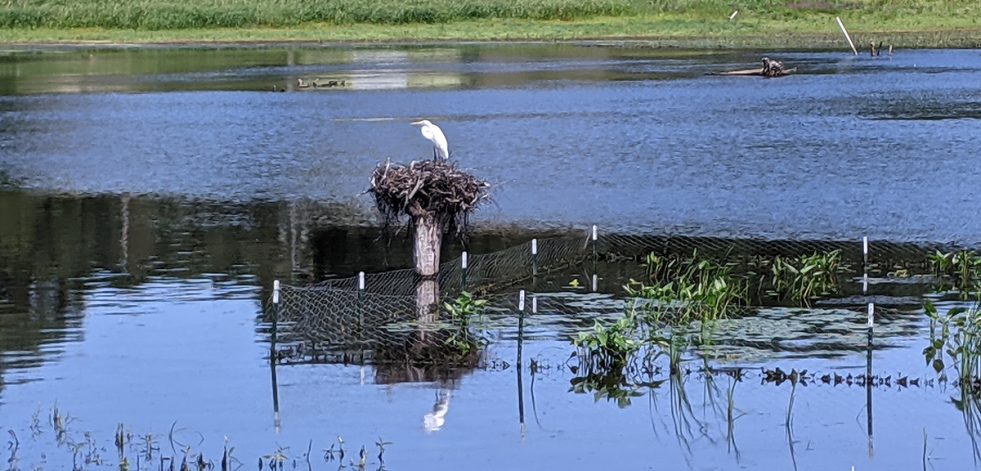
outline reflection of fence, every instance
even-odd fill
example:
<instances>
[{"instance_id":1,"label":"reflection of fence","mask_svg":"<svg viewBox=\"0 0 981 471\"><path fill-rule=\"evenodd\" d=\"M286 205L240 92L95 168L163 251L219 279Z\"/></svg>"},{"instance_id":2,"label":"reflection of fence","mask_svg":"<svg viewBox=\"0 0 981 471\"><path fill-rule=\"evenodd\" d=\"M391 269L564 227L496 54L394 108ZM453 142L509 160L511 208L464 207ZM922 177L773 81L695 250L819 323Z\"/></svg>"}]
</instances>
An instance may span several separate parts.
<instances>
[{"instance_id":1,"label":"reflection of fence","mask_svg":"<svg viewBox=\"0 0 981 471\"><path fill-rule=\"evenodd\" d=\"M767 241L693 237L668 237L601 235L592 232L581 237L561 237L530 241L498 252L461 257L444 263L435 282L423 280L410 268L329 281L306 287L283 285L279 312L280 329L287 340L303 341L308 349L317 346L318 352L308 350L302 353L309 356L356 352L359 358L377 361L403 356L414 350L416 354L431 354L430 349L446 341L447 315L429 305L432 299L453 299L463 290L475 292L488 301L491 312L507 315L516 312L546 311L568 315L574 323L577 314L591 311L555 297L530 296L522 302L515 290L530 285L535 277L557 270L588 270L598 261L637 260L650 253L689 255L696 251L703 257L730 262L762 257L801 255L838 250L853 273L861 273L863 265L888 271L892 266L925 267L927 256L935 250L946 247L872 241L863 257L863 241ZM427 290L436 291L438 298L420 295Z\"/></svg>"}]
</instances>

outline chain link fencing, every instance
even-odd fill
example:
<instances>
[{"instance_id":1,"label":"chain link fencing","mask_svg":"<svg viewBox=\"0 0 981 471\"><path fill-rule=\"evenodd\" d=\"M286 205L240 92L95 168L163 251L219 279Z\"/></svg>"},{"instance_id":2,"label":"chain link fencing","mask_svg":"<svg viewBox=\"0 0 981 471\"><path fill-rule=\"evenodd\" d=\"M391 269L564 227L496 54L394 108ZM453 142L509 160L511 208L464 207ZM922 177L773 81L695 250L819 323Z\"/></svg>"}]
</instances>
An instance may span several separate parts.
<instances>
[{"instance_id":1,"label":"chain link fencing","mask_svg":"<svg viewBox=\"0 0 981 471\"><path fill-rule=\"evenodd\" d=\"M898 267L915 272L929 271L928 256L938 250L960 249L954 244L920 244L871 241L773 241L694 237L641 236L597 233L596 227L584 234L528 241L501 251L462 256L443 263L436 280L424 280L410 268L330 280L307 286L281 285L278 300L267 319L273 319L283 347L281 358L302 358L311 361L372 362L377 363L406 361L438 363L445 355L459 353L447 348L463 334L444 302L452 305L464 290L487 302L485 311L492 320L488 327L514 322L519 312L560 316L587 328L595 318L623 313L623 302L591 305L581 297L565 297L558 293L525 293L519 289L534 286L535 279L560 271L592 273L593 286L584 286L582 291L596 291L596 263L637 265L648 254L704 257L723 263L738 264L754 258L803 256L821 252L840 251L844 272L860 275L864 269L883 272Z\"/></svg>"}]
</instances>

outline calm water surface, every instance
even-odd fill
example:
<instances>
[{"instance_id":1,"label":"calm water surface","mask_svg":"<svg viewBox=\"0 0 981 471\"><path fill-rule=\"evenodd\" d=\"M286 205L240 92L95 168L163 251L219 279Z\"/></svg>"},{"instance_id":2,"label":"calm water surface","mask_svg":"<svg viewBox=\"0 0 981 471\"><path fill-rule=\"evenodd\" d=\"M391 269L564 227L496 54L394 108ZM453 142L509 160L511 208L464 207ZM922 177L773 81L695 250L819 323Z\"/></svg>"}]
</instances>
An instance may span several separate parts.
<instances>
[{"instance_id":1,"label":"calm water surface","mask_svg":"<svg viewBox=\"0 0 981 471\"><path fill-rule=\"evenodd\" d=\"M906 469L926 465L940 470L976 467L977 406L959 403L960 390L923 367L928 326L915 305L929 288L881 280L885 308L872 354L877 376L918 378L918 385L873 387L871 420L867 388L851 385L767 383L760 367L854 376L865 371L867 346L862 315L833 303L810 311L772 307L720 327L718 367L746 367L742 380L700 374L692 352L692 374L632 399L630 407L570 391L569 338L592 318L623 311L615 295L562 289L564 278L546 288L589 307L575 325L560 311L529 318L519 369L514 318L497 319L486 367L435 377L366 366L296 365L277 367L281 420L274 420L267 326L260 317L275 278L297 283L408 266L411 252L404 240L383 238L371 202L361 195L372 167L385 158L402 161L425 158L430 149L407 122L426 116L442 126L459 163L494 183L495 203L476 215L471 253L498 251L534 237L599 225L605 232L780 239L854 240L861 236L909 242L981 243L976 157L981 151L981 55L976 51L906 51L876 59L836 53L766 52L801 71L781 80L705 76L707 72L749 67L761 52L696 53L628 48L523 45L412 48L61 50L4 52L0 57L0 426L19 440L14 469L64 469L72 464L71 444L59 445L48 419L54 407L71 415L69 442L82 443L88 431L108 464L117 462L111 436L119 422L137 435L154 434L161 450L177 456L183 443L217 461L226 436L247 469L280 447L302 467L309 444L313 469L334 469L322 452L343 435L350 456L367 444L369 469L378 469L376 439L388 440L386 469L512 468L787 469ZM603 285L612 288L626 281L631 265L602 267ZM314 90L296 88L296 78L344 81L343 86ZM443 413L439 431L423 425Z\"/></svg>"}]
</instances>

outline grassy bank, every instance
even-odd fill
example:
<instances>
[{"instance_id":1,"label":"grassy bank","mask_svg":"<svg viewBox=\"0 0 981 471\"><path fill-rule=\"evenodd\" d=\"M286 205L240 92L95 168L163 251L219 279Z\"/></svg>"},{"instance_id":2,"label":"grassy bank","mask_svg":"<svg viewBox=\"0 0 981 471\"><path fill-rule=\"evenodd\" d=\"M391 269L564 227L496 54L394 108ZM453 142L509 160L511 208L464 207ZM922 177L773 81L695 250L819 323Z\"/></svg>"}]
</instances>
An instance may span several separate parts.
<instances>
[{"instance_id":1,"label":"grassy bank","mask_svg":"<svg viewBox=\"0 0 981 471\"><path fill-rule=\"evenodd\" d=\"M328 41L558 40L648 40L661 45L704 47L823 47L841 40L833 17L840 16L860 42L870 38L905 47L981 47L981 5L975 0L932 1L919 0L783 1L749 0L733 3L716 0L410 0L320 1L286 2L279 0L203 0L198 2L139 0L78 0L71 2L41 0L6 0L0 14L0 42L18 43L105 41L115 43L177 42ZM728 19L734 10L739 10L734 19Z\"/></svg>"}]
</instances>

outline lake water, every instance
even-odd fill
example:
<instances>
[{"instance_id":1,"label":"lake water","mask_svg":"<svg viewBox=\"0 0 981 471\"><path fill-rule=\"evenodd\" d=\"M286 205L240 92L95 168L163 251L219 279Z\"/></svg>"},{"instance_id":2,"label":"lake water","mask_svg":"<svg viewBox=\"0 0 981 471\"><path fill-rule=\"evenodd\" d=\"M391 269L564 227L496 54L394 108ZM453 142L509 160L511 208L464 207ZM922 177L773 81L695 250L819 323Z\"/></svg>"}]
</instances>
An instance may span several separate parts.
<instances>
[{"instance_id":1,"label":"lake water","mask_svg":"<svg viewBox=\"0 0 981 471\"><path fill-rule=\"evenodd\" d=\"M0 53L0 421L12 469L98 468L119 463L112 439L118 423L135 435L124 451L130 462L145 455L147 433L159 456L183 456L184 445L218 464L226 436L245 470L279 449L301 468L328 469L339 466L323 456L343 436L347 467L365 444L368 469L382 468L375 441L386 440L385 469L513 468L810 469L976 468L981 410L923 362L929 327L918 305L931 286L876 273L872 290L884 308L870 349L861 304L843 297L807 310L771 305L720 326L714 368L742 375L705 374L698 351L687 354L690 373L645 391L627 406L570 391L570 338L597 318L623 311L618 289L636 270L636 261L604 264L592 272L600 275L599 293L567 286L575 267L527 289L563 308L529 315L520 336L514 315L498 315L482 367L435 375L370 365L309 364L269 366L269 327L262 314L276 278L293 285L410 266L412 247L401 238L386 238L367 195L368 176L378 162L428 158L431 148L408 122L427 117L443 127L454 161L493 183L494 203L475 214L468 249L475 254L503 250L536 238L581 232L596 223L602 234L832 241L861 239L977 247L981 244L976 156L981 152L981 53L971 50L910 50L876 58L833 52L764 52L800 70L783 79L709 76L705 73L753 67L763 51L698 52L627 47L534 45L179 49L20 49ZM774 369L807 369L814 378L805 384L765 380ZM878 384L859 386L870 352ZM317 89L298 88L296 78L341 84ZM72 416L60 441L52 416ZM854 376L852 384L820 381L823 375ZM943 297L941 309L963 304ZM281 417L274 420L274 389Z\"/></svg>"}]
</instances>

